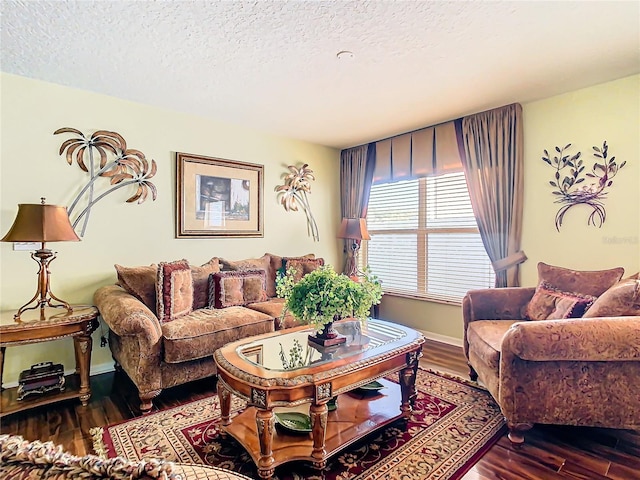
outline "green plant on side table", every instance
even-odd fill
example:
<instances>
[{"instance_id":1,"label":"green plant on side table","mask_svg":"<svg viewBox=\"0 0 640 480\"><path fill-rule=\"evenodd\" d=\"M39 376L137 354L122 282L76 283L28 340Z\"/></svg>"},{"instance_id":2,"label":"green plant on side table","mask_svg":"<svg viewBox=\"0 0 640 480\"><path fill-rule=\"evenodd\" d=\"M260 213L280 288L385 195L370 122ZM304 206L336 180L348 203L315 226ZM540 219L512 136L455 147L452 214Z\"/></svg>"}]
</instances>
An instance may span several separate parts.
<instances>
[{"instance_id":1,"label":"green plant on side table","mask_svg":"<svg viewBox=\"0 0 640 480\"><path fill-rule=\"evenodd\" d=\"M286 299L285 309L290 311L300 322L314 326L317 335L308 337L310 340L323 346L336 345L345 341L344 337L339 336L333 327L333 322L346 318L362 319L367 318L373 305L379 304L382 297L382 288L379 281L367 268L358 282L343 274L339 274L329 265L325 265L307 274L298 282L294 284L293 277L295 272L289 270L278 279L279 296Z\"/></svg>"}]
</instances>

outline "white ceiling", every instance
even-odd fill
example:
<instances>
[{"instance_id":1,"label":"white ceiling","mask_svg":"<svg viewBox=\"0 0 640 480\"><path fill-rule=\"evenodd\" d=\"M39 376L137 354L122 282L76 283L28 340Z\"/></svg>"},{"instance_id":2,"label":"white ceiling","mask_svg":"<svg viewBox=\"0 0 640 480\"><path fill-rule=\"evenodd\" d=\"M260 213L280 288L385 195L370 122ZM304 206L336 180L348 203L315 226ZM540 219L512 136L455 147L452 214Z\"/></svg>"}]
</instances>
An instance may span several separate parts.
<instances>
[{"instance_id":1,"label":"white ceiling","mask_svg":"<svg viewBox=\"0 0 640 480\"><path fill-rule=\"evenodd\" d=\"M353 146L513 102L528 102L640 72L640 1L473 1L178 1L2 0L0 66L2 71L188 113L334 147ZM354 58L338 59L335 55L342 50L353 51Z\"/></svg>"}]
</instances>

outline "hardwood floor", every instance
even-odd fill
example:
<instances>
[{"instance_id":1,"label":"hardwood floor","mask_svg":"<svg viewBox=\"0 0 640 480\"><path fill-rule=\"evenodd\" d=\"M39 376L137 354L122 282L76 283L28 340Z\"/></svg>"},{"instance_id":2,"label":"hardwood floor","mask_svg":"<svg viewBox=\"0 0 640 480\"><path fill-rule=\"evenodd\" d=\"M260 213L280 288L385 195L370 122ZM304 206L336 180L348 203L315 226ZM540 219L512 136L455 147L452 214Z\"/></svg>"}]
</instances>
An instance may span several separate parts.
<instances>
[{"instance_id":1,"label":"hardwood floor","mask_svg":"<svg viewBox=\"0 0 640 480\"><path fill-rule=\"evenodd\" d=\"M640 480L640 432L634 431L558 426L536 426L527 433L524 446L512 447L505 434L462 479L467 480L533 480L573 479L590 480L606 479L615 480ZM0 432L21 435L27 439L51 440L78 455L92 453L92 442L89 432L90 428L122 421L133 417L137 404L136 392L124 374L107 373L92 377L92 399L87 407L83 407L76 401L69 401L48 407L43 407L5 417L0 422ZM428 340L420 365L467 378L467 366L460 348ZM157 408L162 409L214 394L215 386L211 380L204 380L164 391L153 403Z\"/></svg>"}]
</instances>

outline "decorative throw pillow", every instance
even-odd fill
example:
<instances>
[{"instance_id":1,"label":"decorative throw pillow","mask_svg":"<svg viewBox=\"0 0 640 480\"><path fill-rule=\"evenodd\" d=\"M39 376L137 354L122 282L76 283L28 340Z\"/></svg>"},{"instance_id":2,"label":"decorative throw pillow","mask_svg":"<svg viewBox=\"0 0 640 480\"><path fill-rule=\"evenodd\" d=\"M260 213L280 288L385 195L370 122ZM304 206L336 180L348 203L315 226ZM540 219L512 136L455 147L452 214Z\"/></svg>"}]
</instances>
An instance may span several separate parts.
<instances>
[{"instance_id":1,"label":"decorative throw pillow","mask_svg":"<svg viewBox=\"0 0 640 480\"><path fill-rule=\"evenodd\" d=\"M594 296L562 291L556 288L552 285L543 281L538 286L531 300L527 306L526 313L527 318L531 320L545 320L556 319L577 318L581 317L584 313L593 303L597 299Z\"/></svg>"},{"instance_id":2,"label":"decorative throw pillow","mask_svg":"<svg viewBox=\"0 0 640 480\"><path fill-rule=\"evenodd\" d=\"M272 292L275 297L275 272L270 276L271 257L269 254L265 254L259 258L239 260L240 261L229 261L224 259L220 259L221 269L223 271L235 271L258 270L264 270L266 274L266 289L268 296Z\"/></svg>"},{"instance_id":3,"label":"decorative throw pillow","mask_svg":"<svg viewBox=\"0 0 640 480\"><path fill-rule=\"evenodd\" d=\"M119 285L123 288L130 294L142 301L151 311L156 312L156 287L157 265L153 264L149 266L145 266L127 267L116 264L114 266L116 270Z\"/></svg>"},{"instance_id":4,"label":"decorative throw pillow","mask_svg":"<svg viewBox=\"0 0 640 480\"><path fill-rule=\"evenodd\" d=\"M610 288L599 297L587 311L584 315L585 318L602 317L629 316L636 316L640 315L640 281L637 274L619 282Z\"/></svg>"},{"instance_id":5,"label":"decorative throw pillow","mask_svg":"<svg viewBox=\"0 0 640 480\"><path fill-rule=\"evenodd\" d=\"M170 262L162 262L158 263L156 288L157 302L157 317L161 323L172 321L190 313L193 311L193 282L191 270L188 261L183 259L178 261Z\"/></svg>"},{"instance_id":6,"label":"decorative throw pillow","mask_svg":"<svg viewBox=\"0 0 640 480\"><path fill-rule=\"evenodd\" d=\"M567 292L575 292L580 294L598 297L621 279L625 269L621 267L606 270L594 271L580 271L549 265L539 261L538 266L538 282L546 282L558 289Z\"/></svg>"},{"instance_id":7,"label":"decorative throw pillow","mask_svg":"<svg viewBox=\"0 0 640 480\"><path fill-rule=\"evenodd\" d=\"M269 297L276 297L276 288L275 281L278 276L284 274L283 266L287 260L294 260L311 259L315 258L315 254L311 253L298 257L284 257L271 254L266 254L271 256L270 269L267 273L268 278L267 285L267 292ZM271 285L269 281L269 276L273 277L273 290L271 290Z\"/></svg>"},{"instance_id":8,"label":"decorative throw pillow","mask_svg":"<svg viewBox=\"0 0 640 480\"><path fill-rule=\"evenodd\" d=\"M306 258L288 258L283 260L283 267L284 271L290 268L295 269L294 280L295 283L299 282L304 276L313 271L319 267L324 265L324 260L321 258L314 259Z\"/></svg>"},{"instance_id":9,"label":"decorative throw pillow","mask_svg":"<svg viewBox=\"0 0 640 480\"><path fill-rule=\"evenodd\" d=\"M246 304L265 301L267 299L265 278L267 273L263 270L243 270L239 271L226 271L215 273L210 276L209 287L209 308L215 308L217 309Z\"/></svg>"},{"instance_id":10,"label":"decorative throw pillow","mask_svg":"<svg viewBox=\"0 0 640 480\"><path fill-rule=\"evenodd\" d=\"M200 266L190 266L193 280L193 310L196 310L207 307L208 303L209 285L209 278L211 274L216 273L220 271L220 265L218 257L213 257L210 261Z\"/></svg>"}]
</instances>

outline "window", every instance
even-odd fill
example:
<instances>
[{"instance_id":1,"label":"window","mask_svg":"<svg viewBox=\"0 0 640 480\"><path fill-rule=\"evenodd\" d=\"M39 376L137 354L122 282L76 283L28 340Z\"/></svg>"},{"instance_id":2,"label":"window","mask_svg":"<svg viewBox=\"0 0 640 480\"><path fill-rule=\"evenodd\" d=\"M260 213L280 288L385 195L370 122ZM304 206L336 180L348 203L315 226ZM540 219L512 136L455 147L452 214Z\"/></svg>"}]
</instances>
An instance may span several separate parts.
<instances>
[{"instance_id":1,"label":"window","mask_svg":"<svg viewBox=\"0 0 640 480\"><path fill-rule=\"evenodd\" d=\"M494 272L485 250L475 221L463 171L441 175L372 186L367 216L367 226L372 239L362 244L361 263L370 266L372 272L382 281L384 292L400 295L454 303L459 303L468 290L478 288L490 288L495 284Z\"/></svg>"}]
</instances>

